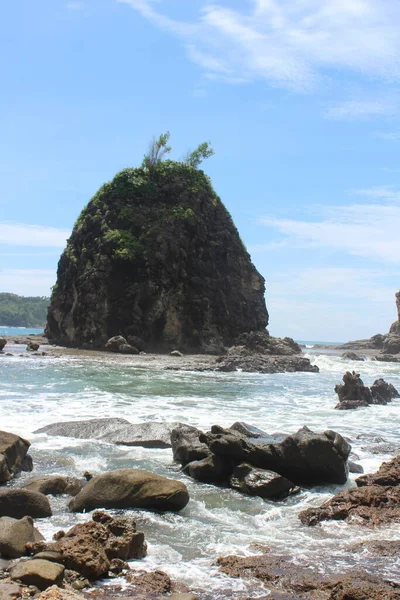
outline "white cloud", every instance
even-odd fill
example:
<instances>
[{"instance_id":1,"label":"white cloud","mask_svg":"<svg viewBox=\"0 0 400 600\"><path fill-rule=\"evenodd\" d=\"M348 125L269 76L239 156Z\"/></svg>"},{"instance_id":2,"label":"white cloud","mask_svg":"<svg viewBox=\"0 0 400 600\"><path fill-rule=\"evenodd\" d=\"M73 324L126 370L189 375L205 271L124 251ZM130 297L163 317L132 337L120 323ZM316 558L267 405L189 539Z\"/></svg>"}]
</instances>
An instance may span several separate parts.
<instances>
[{"instance_id":1,"label":"white cloud","mask_svg":"<svg viewBox=\"0 0 400 600\"><path fill-rule=\"evenodd\" d=\"M64 230L50 227L17 223L12 223L4 222L0 224L0 244L16 246L49 247L65 248L67 238L71 235L71 230Z\"/></svg>"},{"instance_id":2,"label":"white cloud","mask_svg":"<svg viewBox=\"0 0 400 600\"><path fill-rule=\"evenodd\" d=\"M392 81L400 78L400 5L397 0L350 0L251 0L240 10L203 0L198 18L190 21L180 21L167 16L169 0L117 0L129 5L156 26L181 39L192 61L199 65L209 76L235 82L264 79L276 84L297 89L306 89L314 86L317 81L326 74L342 69ZM380 114L388 108L372 104L362 107L358 102L347 106L337 107L336 111Z\"/></svg>"},{"instance_id":3,"label":"white cloud","mask_svg":"<svg viewBox=\"0 0 400 600\"><path fill-rule=\"evenodd\" d=\"M382 199L382 203L359 203L346 206L333 206L321 209L321 219L312 221L306 220L283 219L266 217L259 219L261 223L280 232L292 247L309 247L322 248L377 260L389 264L400 264L400 237L398 233L398 228L400 221L400 204L392 201L399 199L400 193L394 190L386 191L389 196L384 196L384 188L374 188L370 190L364 190L362 194Z\"/></svg>"},{"instance_id":4,"label":"white cloud","mask_svg":"<svg viewBox=\"0 0 400 600\"><path fill-rule=\"evenodd\" d=\"M377 100L353 100L345 101L329 109L324 115L328 118L342 120L367 119L379 116L393 116L399 111L399 104L397 101L390 99L379 99Z\"/></svg>"},{"instance_id":5,"label":"white cloud","mask_svg":"<svg viewBox=\"0 0 400 600\"><path fill-rule=\"evenodd\" d=\"M49 296L51 288L54 284L56 280L56 271L51 269L0 269L0 291L5 292L14 293L27 296Z\"/></svg>"}]
</instances>

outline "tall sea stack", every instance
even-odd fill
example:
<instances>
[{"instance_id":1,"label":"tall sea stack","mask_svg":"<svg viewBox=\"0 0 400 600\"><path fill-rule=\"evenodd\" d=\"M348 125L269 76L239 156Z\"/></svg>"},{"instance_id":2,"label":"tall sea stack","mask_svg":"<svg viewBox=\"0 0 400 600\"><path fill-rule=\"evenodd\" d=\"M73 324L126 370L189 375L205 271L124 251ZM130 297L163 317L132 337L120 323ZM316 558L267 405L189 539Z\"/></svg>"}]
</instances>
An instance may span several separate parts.
<instances>
[{"instance_id":1,"label":"tall sea stack","mask_svg":"<svg viewBox=\"0 0 400 600\"><path fill-rule=\"evenodd\" d=\"M68 346L101 348L111 336L121 335L128 339L140 338L149 350L162 351L174 348L195 352L218 352L223 346L232 345L240 333L264 330L269 321L264 296L264 280L252 263L230 215L213 189L210 180L201 170L180 162L164 161L152 172L144 167L124 169L112 181L103 185L79 216L58 265L57 283L54 287L47 322L47 335L52 342Z\"/></svg>"}]
</instances>

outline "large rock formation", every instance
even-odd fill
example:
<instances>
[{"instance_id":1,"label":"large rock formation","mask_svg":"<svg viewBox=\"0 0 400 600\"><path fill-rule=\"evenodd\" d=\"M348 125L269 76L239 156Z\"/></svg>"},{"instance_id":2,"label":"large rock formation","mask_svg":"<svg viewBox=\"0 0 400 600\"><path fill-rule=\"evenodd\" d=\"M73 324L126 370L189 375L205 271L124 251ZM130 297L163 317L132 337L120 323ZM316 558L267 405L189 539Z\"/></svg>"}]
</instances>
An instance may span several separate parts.
<instances>
[{"instance_id":1,"label":"large rock formation","mask_svg":"<svg viewBox=\"0 0 400 600\"><path fill-rule=\"evenodd\" d=\"M58 274L48 313L47 331L50 341L65 345L103 347L111 336L121 335L135 348L138 340L144 341L147 349L160 350L179 348L188 351L219 352L223 346L231 346L241 333L264 330L269 321L264 298L264 280L253 265L228 212L214 191L208 178L203 172L183 163L164 161L153 172L142 168L130 168L118 173L112 181L102 186L79 216L58 266Z\"/></svg>"}]
</instances>

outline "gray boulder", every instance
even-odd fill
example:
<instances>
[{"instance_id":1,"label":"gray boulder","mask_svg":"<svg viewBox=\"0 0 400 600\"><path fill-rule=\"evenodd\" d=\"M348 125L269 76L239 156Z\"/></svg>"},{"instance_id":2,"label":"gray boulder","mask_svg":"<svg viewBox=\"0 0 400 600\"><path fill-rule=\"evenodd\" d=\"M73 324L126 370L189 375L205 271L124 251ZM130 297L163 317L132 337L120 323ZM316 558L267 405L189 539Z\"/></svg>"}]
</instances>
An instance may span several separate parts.
<instances>
[{"instance_id":1,"label":"gray boulder","mask_svg":"<svg viewBox=\"0 0 400 600\"><path fill-rule=\"evenodd\" d=\"M146 471L135 469L122 469L114 471L92 478L78 495L69 502L70 511L79 512L89 511L98 508L139 508L163 511L178 511L184 508L189 500L189 495L186 487L182 482L165 478Z\"/></svg>"},{"instance_id":2,"label":"gray boulder","mask_svg":"<svg viewBox=\"0 0 400 600\"><path fill-rule=\"evenodd\" d=\"M52 515L51 507L47 498L44 494L22 489L4 488L0 490L0 517L5 516L11 517L18 519L28 516L35 518L45 518Z\"/></svg>"},{"instance_id":3,"label":"gray boulder","mask_svg":"<svg viewBox=\"0 0 400 600\"><path fill-rule=\"evenodd\" d=\"M190 462L183 469L184 472L197 481L205 483L220 484L228 484L229 479L234 467L234 463L229 458L213 455L211 455L201 460Z\"/></svg>"},{"instance_id":4,"label":"gray boulder","mask_svg":"<svg viewBox=\"0 0 400 600\"><path fill-rule=\"evenodd\" d=\"M79 493L82 488L86 484L86 480L73 477L63 476L43 476L29 481L24 485L24 489L40 493L46 495L58 495L67 494L73 496Z\"/></svg>"},{"instance_id":5,"label":"gray boulder","mask_svg":"<svg viewBox=\"0 0 400 600\"><path fill-rule=\"evenodd\" d=\"M188 425L183 425L172 430L171 435L171 442L174 460L184 466L194 461L200 461L210 456L211 452L207 445L200 441L200 437L204 433L196 428Z\"/></svg>"},{"instance_id":6,"label":"gray boulder","mask_svg":"<svg viewBox=\"0 0 400 600\"><path fill-rule=\"evenodd\" d=\"M10 573L10 578L14 581L19 581L27 586L31 585L35 586L41 590L44 590L53 585L61 586L63 580L65 567L63 565L45 560L39 559L32 559L25 561L21 561L11 568Z\"/></svg>"},{"instance_id":7,"label":"gray boulder","mask_svg":"<svg viewBox=\"0 0 400 600\"><path fill-rule=\"evenodd\" d=\"M31 443L17 435L4 431L0 431L0 484L8 481L14 477L14 475L24 468L24 461Z\"/></svg>"},{"instance_id":8,"label":"gray boulder","mask_svg":"<svg viewBox=\"0 0 400 600\"><path fill-rule=\"evenodd\" d=\"M123 336L114 336L108 340L105 346L105 349L111 352L126 354L139 354L139 350L133 346L131 346Z\"/></svg>"},{"instance_id":9,"label":"gray boulder","mask_svg":"<svg viewBox=\"0 0 400 600\"><path fill-rule=\"evenodd\" d=\"M38 542L44 539L38 530L34 526L33 519L28 516L18 520L10 517L0 517L0 556L4 558L17 558L26 555L26 544L31 543Z\"/></svg>"},{"instance_id":10,"label":"gray boulder","mask_svg":"<svg viewBox=\"0 0 400 600\"><path fill-rule=\"evenodd\" d=\"M210 433L200 435L200 441L206 444L213 454L230 458L238 463L245 462L259 468L273 471L283 476L297 485L316 485L330 483L342 484L346 482L348 474L347 461L351 447L340 434L329 430L321 434L315 433L306 427L301 428L296 434L288 436L281 442L275 443L266 443L262 439L250 439L231 430L227 430L217 426L213 426Z\"/></svg>"},{"instance_id":11,"label":"gray boulder","mask_svg":"<svg viewBox=\"0 0 400 600\"><path fill-rule=\"evenodd\" d=\"M131 424L126 419L118 418L102 418L79 421L75 421L59 422L47 425L35 431L34 434L43 433L55 436L69 437L81 439L103 439L111 436L125 425Z\"/></svg>"},{"instance_id":12,"label":"gray boulder","mask_svg":"<svg viewBox=\"0 0 400 600\"><path fill-rule=\"evenodd\" d=\"M291 481L274 472L267 470L255 468L248 464L242 463L235 468L230 479L230 486L234 489L246 494L272 500L283 499L298 489Z\"/></svg>"}]
</instances>

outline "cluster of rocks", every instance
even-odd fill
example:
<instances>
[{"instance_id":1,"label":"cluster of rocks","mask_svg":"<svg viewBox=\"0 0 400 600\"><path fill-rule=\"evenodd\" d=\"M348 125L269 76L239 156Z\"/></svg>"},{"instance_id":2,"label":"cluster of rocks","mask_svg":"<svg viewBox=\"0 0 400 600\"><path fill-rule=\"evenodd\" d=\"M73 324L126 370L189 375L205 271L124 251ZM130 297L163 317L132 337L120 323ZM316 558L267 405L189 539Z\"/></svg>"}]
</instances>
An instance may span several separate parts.
<instances>
[{"instance_id":1,"label":"cluster of rocks","mask_svg":"<svg viewBox=\"0 0 400 600\"><path fill-rule=\"evenodd\" d=\"M341 435L331 430L319 435L306 427L301 428L295 435L276 434L270 435L258 429L242 423L237 423L228 429L213 425L210 432L204 433L191 426L182 426L172 430L171 439L174 459L182 465L184 472L197 481L227 486L244 493L270 499L280 499L298 491L298 485L307 486L334 483L342 484L346 482L348 474L348 466L347 461L351 448Z\"/></svg>"},{"instance_id":2,"label":"cluster of rocks","mask_svg":"<svg viewBox=\"0 0 400 600\"><path fill-rule=\"evenodd\" d=\"M343 384L337 384L334 389L339 398L339 402L334 408L341 410L355 409L359 407L366 407L372 405L385 405L393 399L400 397L400 395L396 389L392 384L386 382L381 378L376 380L370 388L365 386L358 373L354 372L346 372L343 377Z\"/></svg>"}]
</instances>

